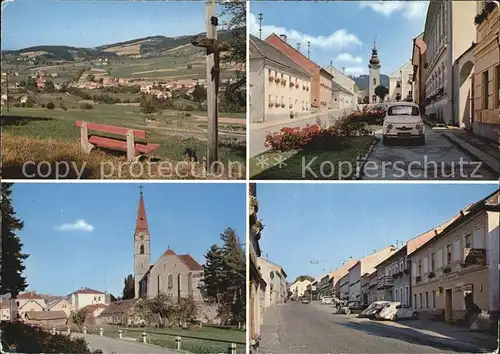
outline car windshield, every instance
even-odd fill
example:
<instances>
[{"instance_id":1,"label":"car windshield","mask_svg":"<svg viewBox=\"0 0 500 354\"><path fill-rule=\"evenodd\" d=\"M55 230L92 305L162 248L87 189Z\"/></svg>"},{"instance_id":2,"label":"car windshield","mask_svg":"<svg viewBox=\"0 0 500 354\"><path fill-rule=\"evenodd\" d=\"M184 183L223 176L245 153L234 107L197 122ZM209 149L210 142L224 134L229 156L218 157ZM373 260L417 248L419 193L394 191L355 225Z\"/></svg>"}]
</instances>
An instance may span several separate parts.
<instances>
[{"instance_id":1,"label":"car windshield","mask_svg":"<svg viewBox=\"0 0 500 354\"><path fill-rule=\"evenodd\" d=\"M387 115L390 116L399 116L403 115L414 116L420 116L418 107L405 105L400 105L402 106L391 106L387 111Z\"/></svg>"}]
</instances>

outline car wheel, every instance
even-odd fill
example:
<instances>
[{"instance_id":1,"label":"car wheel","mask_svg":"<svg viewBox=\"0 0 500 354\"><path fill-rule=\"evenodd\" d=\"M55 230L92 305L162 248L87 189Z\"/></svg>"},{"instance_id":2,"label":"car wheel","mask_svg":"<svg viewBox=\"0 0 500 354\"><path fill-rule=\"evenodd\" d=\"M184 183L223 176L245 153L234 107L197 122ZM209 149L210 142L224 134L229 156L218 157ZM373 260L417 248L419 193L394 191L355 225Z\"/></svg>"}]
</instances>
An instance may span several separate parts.
<instances>
[{"instance_id":1,"label":"car wheel","mask_svg":"<svg viewBox=\"0 0 500 354\"><path fill-rule=\"evenodd\" d=\"M349 315L351 312L351 310L349 309L347 309L343 312L347 315Z\"/></svg>"},{"instance_id":2,"label":"car wheel","mask_svg":"<svg viewBox=\"0 0 500 354\"><path fill-rule=\"evenodd\" d=\"M396 315L392 315L390 319L392 321L397 321L397 319L398 319Z\"/></svg>"},{"instance_id":3,"label":"car wheel","mask_svg":"<svg viewBox=\"0 0 500 354\"><path fill-rule=\"evenodd\" d=\"M417 319L419 317L419 313L417 312L413 312L412 317L412 318Z\"/></svg>"}]
</instances>

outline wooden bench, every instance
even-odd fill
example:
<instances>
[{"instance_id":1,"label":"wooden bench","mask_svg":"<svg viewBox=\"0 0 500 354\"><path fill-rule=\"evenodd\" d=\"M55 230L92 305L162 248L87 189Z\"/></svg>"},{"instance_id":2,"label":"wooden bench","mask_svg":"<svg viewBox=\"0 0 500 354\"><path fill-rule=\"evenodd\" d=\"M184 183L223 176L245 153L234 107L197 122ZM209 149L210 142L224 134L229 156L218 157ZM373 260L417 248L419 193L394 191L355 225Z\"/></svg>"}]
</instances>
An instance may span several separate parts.
<instances>
[{"instance_id":1,"label":"wooden bench","mask_svg":"<svg viewBox=\"0 0 500 354\"><path fill-rule=\"evenodd\" d=\"M89 154L95 146L115 150L123 151L127 153L127 159L130 161L138 159L142 155L151 153L159 147L159 144L136 142L134 138L146 138L146 132L143 130L130 129L125 127L120 127L81 121L76 121L76 126L80 128L80 139L81 145L84 151ZM89 131L94 131L98 132L125 136L126 140L121 140L121 139L89 134Z\"/></svg>"}]
</instances>

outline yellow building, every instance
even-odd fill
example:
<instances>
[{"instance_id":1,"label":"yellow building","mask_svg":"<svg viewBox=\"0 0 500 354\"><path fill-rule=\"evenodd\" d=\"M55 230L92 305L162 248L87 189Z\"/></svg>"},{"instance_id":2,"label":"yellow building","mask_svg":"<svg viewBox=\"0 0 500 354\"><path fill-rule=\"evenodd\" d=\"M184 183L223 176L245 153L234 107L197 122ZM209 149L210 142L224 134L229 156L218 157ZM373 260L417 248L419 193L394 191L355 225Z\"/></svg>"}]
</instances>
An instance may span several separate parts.
<instances>
[{"instance_id":1,"label":"yellow building","mask_svg":"<svg viewBox=\"0 0 500 354\"><path fill-rule=\"evenodd\" d=\"M455 322L465 318L466 310L466 301L476 304L490 320L485 322L488 327L498 313L499 289L499 283L497 266L499 262L499 243L498 239L499 227L499 193L497 192L462 210L455 220L416 250L410 255L411 265L411 283L412 305L424 314L444 314L446 322ZM473 249L480 253L485 255L485 263L468 264L470 259L465 257L469 249Z\"/></svg>"},{"instance_id":2,"label":"yellow building","mask_svg":"<svg viewBox=\"0 0 500 354\"><path fill-rule=\"evenodd\" d=\"M500 121L500 37L499 33L500 29L500 11L498 3L479 1L477 11L478 14L475 19L476 27L476 45L474 49L475 61L474 90L474 119L472 124L474 133L488 138L494 141L498 140Z\"/></svg>"}]
</instances>

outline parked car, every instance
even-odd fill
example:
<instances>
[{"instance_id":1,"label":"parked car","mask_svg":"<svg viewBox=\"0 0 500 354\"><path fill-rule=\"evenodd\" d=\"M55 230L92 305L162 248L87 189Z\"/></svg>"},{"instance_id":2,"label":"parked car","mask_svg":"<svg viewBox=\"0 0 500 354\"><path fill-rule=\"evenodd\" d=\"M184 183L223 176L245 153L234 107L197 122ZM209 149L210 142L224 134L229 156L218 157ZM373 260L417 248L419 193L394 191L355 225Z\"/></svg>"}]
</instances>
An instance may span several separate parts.
<instances>
[{"instance_id":1,"label":"parked car","mask_svg":"<svg viewBox=\"0 0 500 354\"><path fill-rule=\"evenodd\" d=\"M371 304L364 310L358 315L358 317L363 318L368 318L372 319L376 317L381 310L390 302L388 301L376 301Z\"/></svg>"},{"instance_id":2,"label":"parked car","mask_svg":"<svg viewBox=\"0 0 500 354\"><path fill-rule=\"evenodd\" d=\"M388 105L383 123L383 144L385 145L389 144L392 140L401 139L416 139L420 145L425 145L425 126L422 119L418 105L410 102L396 102Z\"/></svg>"},{"instance_id":3,"label":"parked car","mask_svg":"<svg viewBox=\"0 0 500 354\"><path fill-rule=\"evenodd\" d=\"M411 319L409 318L417 319L419 316L419 312L416 310L408 306L404 306L399 302L388 302L385 306L379 313L377 317L378 319L396 321L400 319Z\"/></svg>"},{"instance_id":4,"label":"parked car","mask_svg":"<svg viewBox=\"0 0 500 354\"><path fill-rule=\"evenodd\" d=\"M360 313L367 308L367 306L364 302L360 301L350 301L344 306L340 307L339 313L346 314L356 313Z\"/></svg>"},{"instance_id":5,"label":"parked car","mask_svg":"<svg viewBox=\"0 0 500 354\"><path fill-rule=\"evenodd\" d=\"M331 297L323 297L321 300L321 304L324 305L331 305L333 302L333 298Z\"/></svg>"},{"instance_id":6,"label":"parked car","mask_svg":"<svg viewBox=\"0 0 500 354\"><path fill-rule=\"evenodd\" d=\"M310 304L310 300L306 298L303 298L301 301L302 304Z\"/></svg>"}]
</instances>

